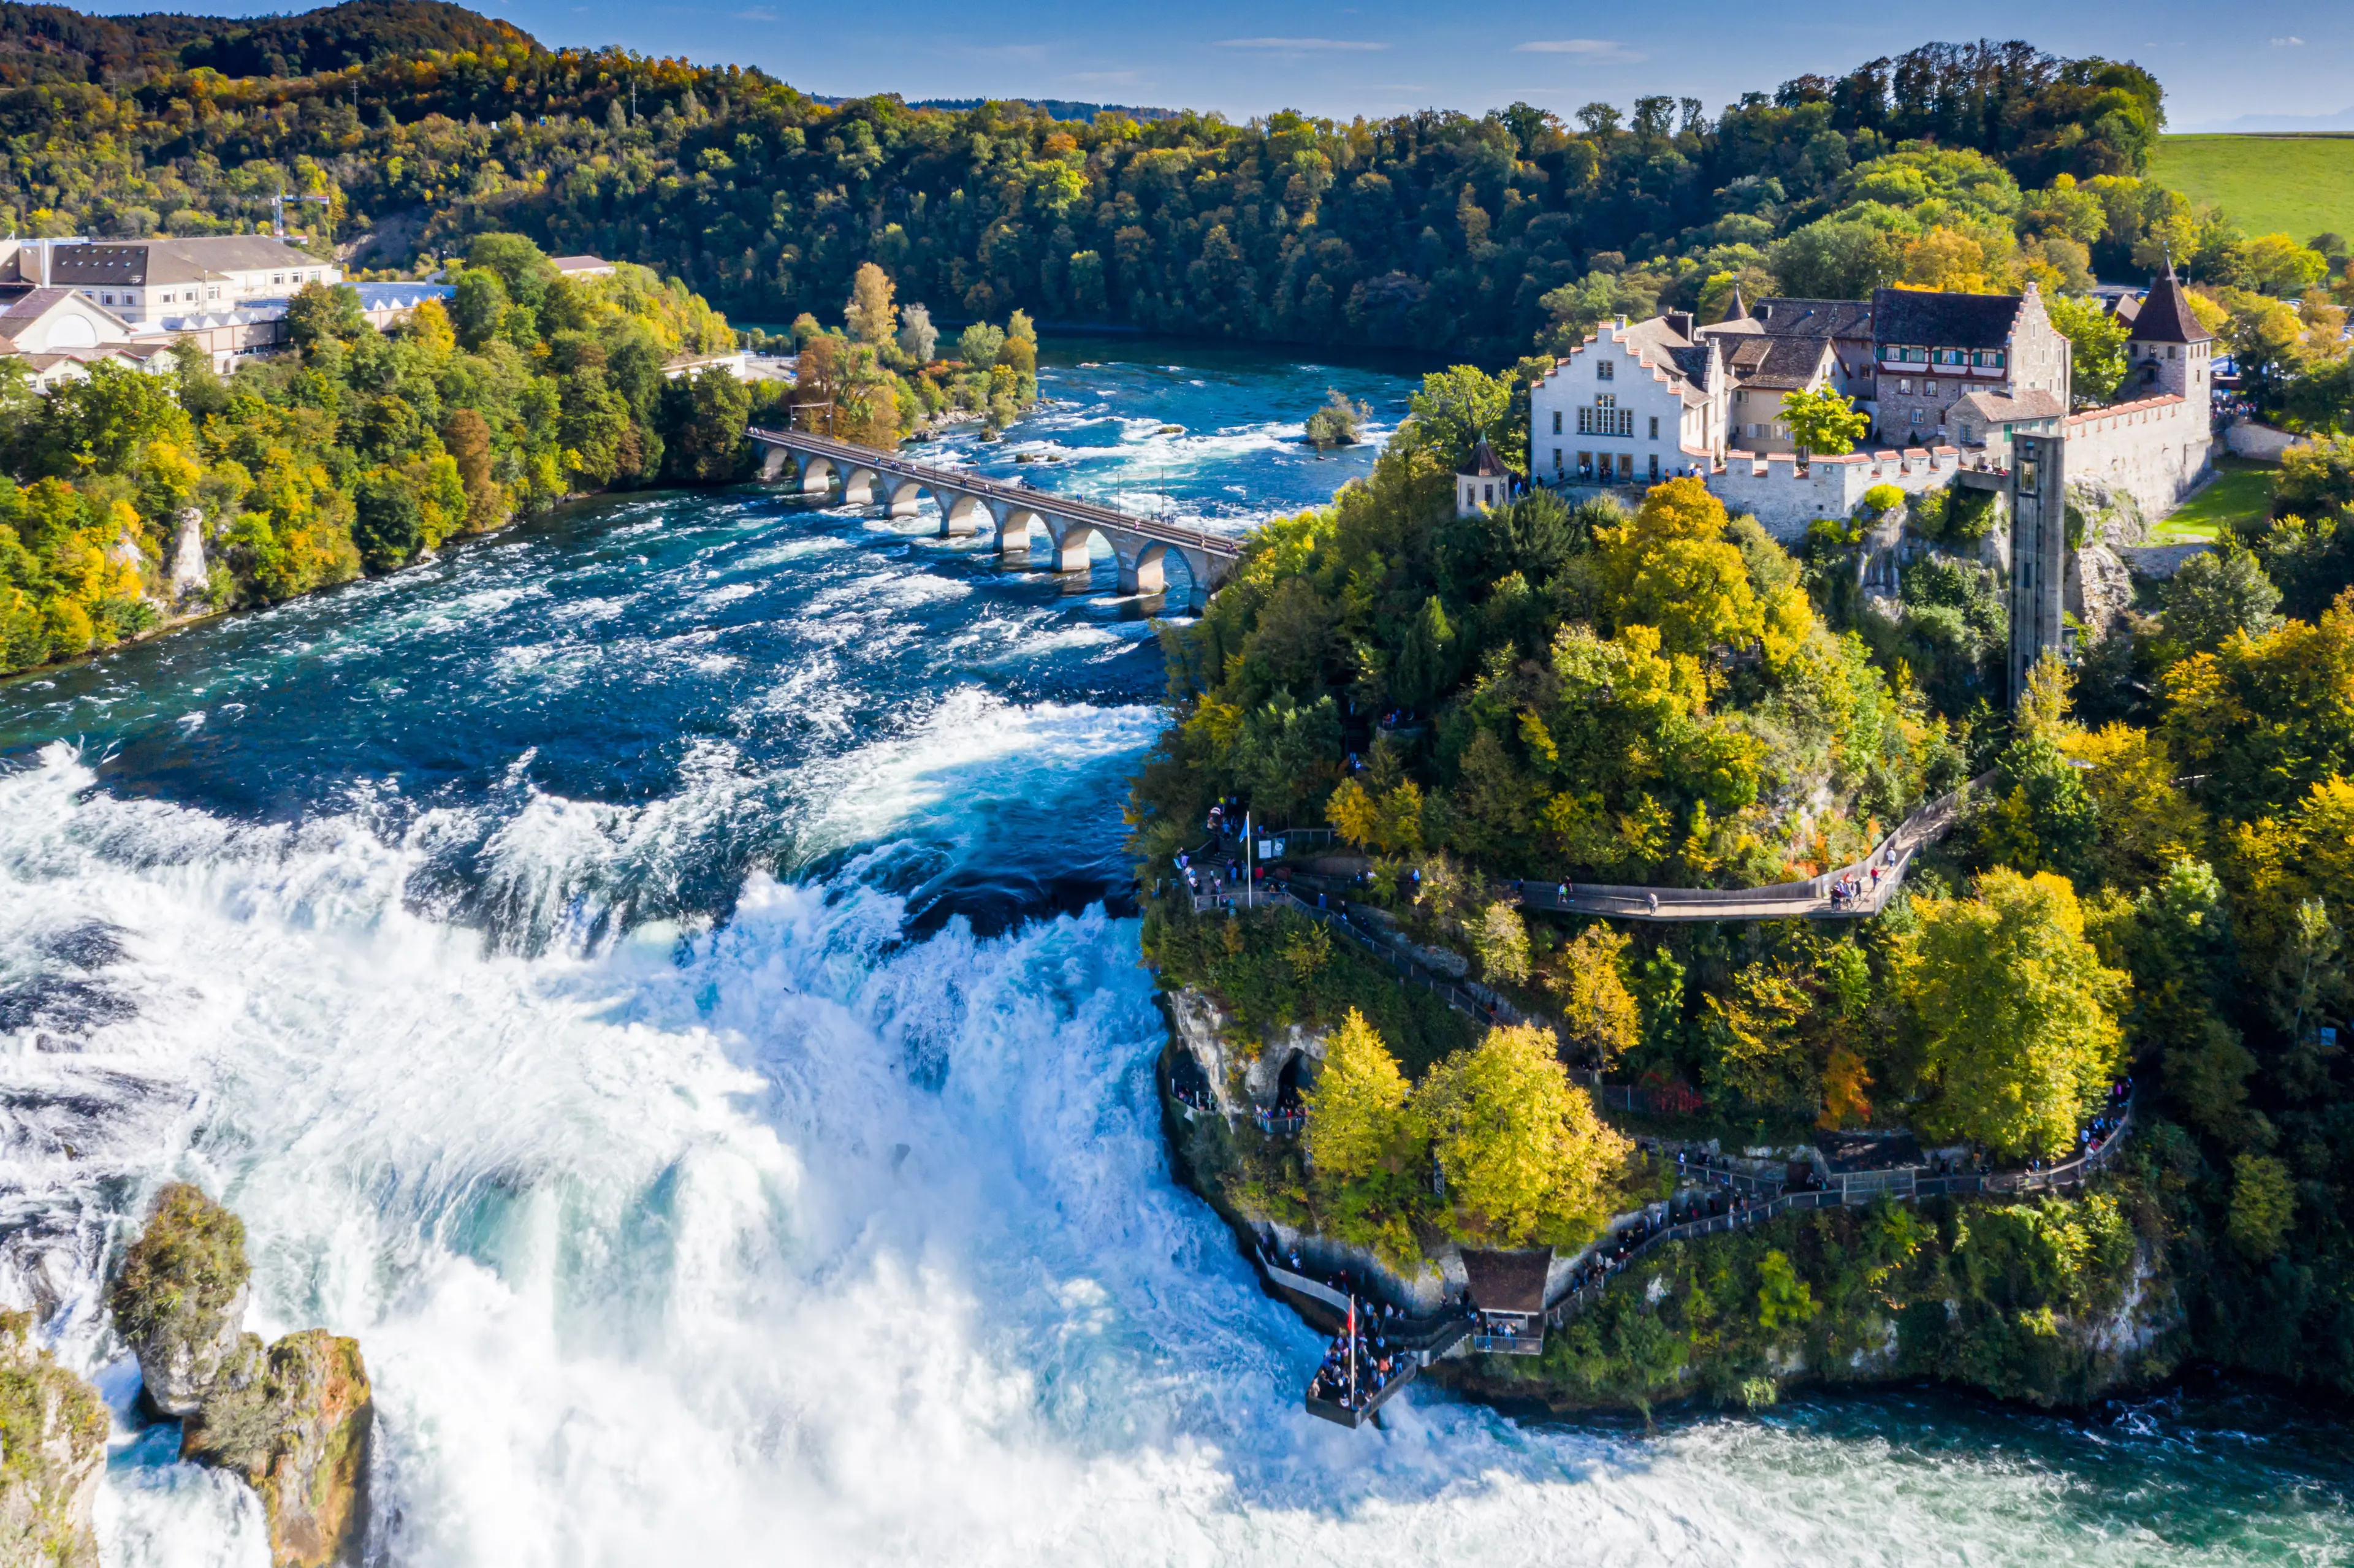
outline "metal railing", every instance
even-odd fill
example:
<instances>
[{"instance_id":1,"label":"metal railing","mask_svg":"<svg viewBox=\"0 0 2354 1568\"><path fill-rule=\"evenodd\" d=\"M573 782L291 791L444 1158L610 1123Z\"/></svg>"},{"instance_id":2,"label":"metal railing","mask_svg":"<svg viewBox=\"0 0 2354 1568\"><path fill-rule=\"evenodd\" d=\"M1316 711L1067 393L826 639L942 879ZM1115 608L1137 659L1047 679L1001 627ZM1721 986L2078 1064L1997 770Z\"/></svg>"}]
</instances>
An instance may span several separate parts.
<instances>
[{"instance_id":1,"label":"metal railing","mask_svg":"<svg viewBox=\"0 0 2354 1568\"><path fill-rule=\"evenodd\" d=\"M2131 1131L2136 1097L2128 1099L2117 1124L2097 1146L2076 1159L2044 1170L1921 1175L1922 1168L1903 1168L1912 1178L1908 1190L1832 1187L1783 1194L1747 1208L1661 1227L1650 1233L1622 1256L1607 1261L1599 1277L1580 1284L1547 1310L1546 1322L1557 1328L1601 1297L1612 1277L1659 1245L1764 1224L1787 1213L1867 1203L1883 1195L1897 1199L2050 1192L2077 1186L2113 1160Z\"/></svg>"}]
</instances>

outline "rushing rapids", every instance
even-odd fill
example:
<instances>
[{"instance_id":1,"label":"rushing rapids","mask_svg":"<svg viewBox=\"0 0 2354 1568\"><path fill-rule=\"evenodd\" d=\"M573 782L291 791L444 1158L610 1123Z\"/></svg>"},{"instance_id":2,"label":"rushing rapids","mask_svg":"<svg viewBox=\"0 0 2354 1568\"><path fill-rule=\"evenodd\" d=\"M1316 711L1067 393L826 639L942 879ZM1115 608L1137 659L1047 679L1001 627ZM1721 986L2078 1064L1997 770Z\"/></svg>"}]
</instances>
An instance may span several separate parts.
<instances>
[{"instance_id":1,"label":"rushing rapids","mask_svg":"<svg viewBox=\"0 0 2354 1568\"><path fill-rule=\"evenodd\" d=\"M981 545L752 492L611 500L532 525L419 569L0 689L0 1038L7 1044L0 1300L49 1308L48 1333L111 1397L119 1432L99 1514L111 1565L260 1563L259 1510L220 1475L171 1464L169 1432L139 1429L133 1376L100 1317L107 1253L164 1179L200 1180L247 1220L264 1336L321 1323L364 1340L380 1404L371 1557L389 1563L1612 1562L2102 1563L2327 1561L2353 1545L2343 1445L2247 1396L2172 1401L2062 1421L1914 1393L1637 1426L1543 1425L1409 1389L1381 1436L1338 1432L1299 1408L1318 1337L1259 1293L1229 1234L1166 1172L1151 1068L1165 1035L1121 901L1120 783L1154 735L1161 668L1145 612L1110 583L1001 572ZM1320 499L1363 458L1314 459L1288 440L1330 382L1397 417L1404 383L1384 372L1204 357L1051 370L1052 407L986 461L1003 473L1024 443L1067 454L1032 477L1138 505L1157 495L1223 528Z\"/></svg>"}]
</instances>

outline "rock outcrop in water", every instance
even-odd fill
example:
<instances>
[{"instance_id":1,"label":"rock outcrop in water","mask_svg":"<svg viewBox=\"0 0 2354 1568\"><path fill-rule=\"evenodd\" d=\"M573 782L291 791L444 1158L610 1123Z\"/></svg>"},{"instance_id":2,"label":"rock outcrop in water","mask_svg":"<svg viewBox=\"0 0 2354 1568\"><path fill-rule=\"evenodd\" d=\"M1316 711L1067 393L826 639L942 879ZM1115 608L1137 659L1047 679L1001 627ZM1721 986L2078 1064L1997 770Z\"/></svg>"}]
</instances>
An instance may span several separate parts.
<instances>
[{"instance_id":1,"label":"rock outcrop in water","mask_svg":"<svg viewBox=\"0 0 2354 1568\"><path fill-rule=\"evenodd\" d=\"M138 1355L147 1400L157 1411L184 1418L181 1457L238 1473L256 1489L270 1523L273 1563L280 1568L315 1568L356 1561L366 1531L367 1452L373 1419L372 1393L357 1342L315 1329L290 1335L269 1346L240 1329L250 1281L241 1221L194 1186L176 1182L159 1193L146 1230L130 1250L110 1297L118 1329Z\"/></svg>"},{"instance_id":2,"label":"rock outcrop in water","mask_svg":"<svg viewBox=\"0 0 2354 1568\"><path fill-rule=\"evenodd\" d=\"M182 1457L239 1473L259 1494L270 1522L273 1562L278 1564L318 1565L354 1560L365 1532L366 1453L373 1415L370 1387L356 1340L312 1329L285 1337L263 1351L257 1336L245 1336L244 1351L184 1429Z\"/></svg>"},{"instance_id":3,"label":"rock outcrop in water","mask_svg":"<svg viewBox=\"0 0 2354 1568\"><path fill-rule=\"evenodd\" d=\"M52 1568L96 1568L99 1559L90 1517L91 1502L104 1466L108 1417L97 1391L33 1345L28 1313L0 1313L0 1565Z\"/></svg>"},{"instance_id":4,"label":"rock outcrop in water","mask_svg":"<svg viewBox=\"0 0 2354 1568\"><path fill-rule=\"evenodd\" d=\"M116 1326L138 1358L147 1402L160 1414L183 1418L197 1414L207 1392L240 1352L249 1276L241 1222L192 1184L172 1183L159 1192L144 1232L129 1251L110 1294Z\"/></svg>"}]
</instances>

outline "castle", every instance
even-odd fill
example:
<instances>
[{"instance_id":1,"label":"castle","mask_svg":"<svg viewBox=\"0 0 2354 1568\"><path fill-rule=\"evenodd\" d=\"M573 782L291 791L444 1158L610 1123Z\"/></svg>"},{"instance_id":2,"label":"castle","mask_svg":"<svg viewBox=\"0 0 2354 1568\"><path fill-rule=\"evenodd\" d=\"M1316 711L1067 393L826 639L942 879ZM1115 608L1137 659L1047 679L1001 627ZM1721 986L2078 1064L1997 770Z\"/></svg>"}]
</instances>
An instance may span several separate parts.
<instances>
[{"instance_id":1,"label":"castle","mask_svg":"<svg viewBox=\"0 0 2354 1568\"><path fill-rule=\"evenodd\" d=\"M1702 477L1733 511L1750 513L1780 538L1797 538L1816 518L1850 515L1867 490L1884 482L1912 493L1941 487L1963 473L1987 476L1986 489L2010 472L2015 437L2064 440L2068 475L2131 496L2149 518L2168 513L2210 473L2212 440L2210 408L2212 346L2171 270L2154 283L2131 321L2128 372L2115 403L2073 413L2073 345L2052 323L2035 285L2014 296L1880 289L1870 302L1771 299L1748 308L1736 292L1722 321L1703 325L1684 311L1606 326L1572 349L1532 388L1530 478L1541 485L1644 484L1685 474ZM1779 416L1784 396L1830 387L1872 420L1867 451L1801 461Z\"/></svg>"}]
</instances>

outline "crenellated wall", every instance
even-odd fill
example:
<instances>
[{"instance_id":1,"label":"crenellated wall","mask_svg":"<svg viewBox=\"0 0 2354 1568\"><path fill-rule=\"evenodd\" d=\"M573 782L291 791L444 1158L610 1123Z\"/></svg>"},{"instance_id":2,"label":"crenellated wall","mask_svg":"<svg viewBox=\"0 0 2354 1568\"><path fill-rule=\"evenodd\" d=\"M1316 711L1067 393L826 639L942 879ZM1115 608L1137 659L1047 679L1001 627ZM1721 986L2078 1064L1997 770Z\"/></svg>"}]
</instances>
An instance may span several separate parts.
<instances>
[{"instance_id":1,"label":"crenellated wall","mask_svg":"<svg viewBox=\"0 0 2354 1568\"><path fill-rule=\"evenodd\" d=\"M1868 490L1887 483L1913 495L1946 486L1962 471L1962 453L1951 446L1833 457L1817 457L1802 469L1794 454L1779 453L1755 459L1734 453L1724 468L1708 477L1709 487L1734 514L1750 514L1778 540L1787 544L1800 539L1819 518L1851 518Z\"/></svg>"}]
</instances>

